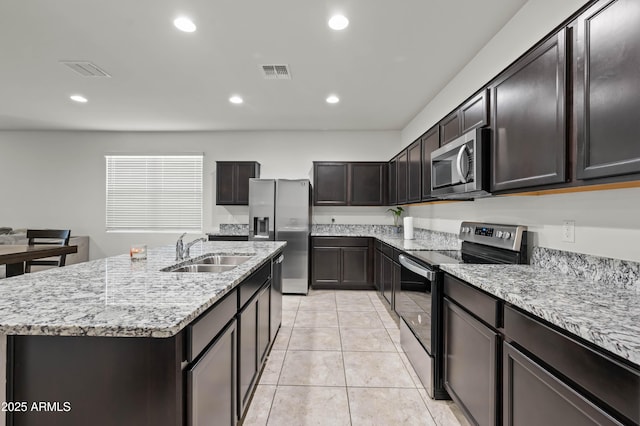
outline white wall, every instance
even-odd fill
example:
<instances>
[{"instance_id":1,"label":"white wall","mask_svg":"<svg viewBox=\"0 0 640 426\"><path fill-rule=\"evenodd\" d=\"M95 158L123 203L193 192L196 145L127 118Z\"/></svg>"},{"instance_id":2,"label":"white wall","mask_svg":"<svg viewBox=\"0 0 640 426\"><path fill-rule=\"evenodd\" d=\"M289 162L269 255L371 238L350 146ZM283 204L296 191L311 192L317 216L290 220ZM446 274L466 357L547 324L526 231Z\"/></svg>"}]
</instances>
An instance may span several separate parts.
<instances>
[{"instance_id":1,"label":"white wall","mask_svg":"<svg viewBox=\"0 0 640 426\"><path fill-rule=\"evenodd\" d=\"M105 232L105 154L122 152L151 153L205 152L204 177L204 232L216 231L220 223L248 223L248 208L244 206L227 207L215 206L215 160L254 160L262 163L261 178L308 178L312 167L312 161L335 160L386 160L393 154L398 144L399 132L332 132L328 131L252 132L134 133L126 132L0 132L0 226L20 227L71 228L74 235L89 235L91 239L91 259L128 252L131 243L144 243L155 245L174 243L176 234L126 234ZM359 220L354 219L354 211L347 208L321 208L316 223L329 223L333 216L337 223L363 222L380 223L391 222L382 208L357 208Z\"/></svg>"}]
</instances>

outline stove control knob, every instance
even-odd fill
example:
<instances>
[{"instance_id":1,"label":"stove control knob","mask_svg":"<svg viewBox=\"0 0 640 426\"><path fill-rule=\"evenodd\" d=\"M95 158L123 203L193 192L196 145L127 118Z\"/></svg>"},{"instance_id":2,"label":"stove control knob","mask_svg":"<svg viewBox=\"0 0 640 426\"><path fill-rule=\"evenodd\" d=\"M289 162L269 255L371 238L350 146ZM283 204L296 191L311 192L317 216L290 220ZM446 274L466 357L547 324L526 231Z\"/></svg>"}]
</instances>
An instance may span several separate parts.
<instances>
[{"instance_id":1,"label":"stove control knob","mask_svg":"<svg viewBox=\"0 0 640 426\"><path fill-rule=\"evenodd\" d=\"M510 239L511 237L511 233L506 231L503 233L503 237L506 241L506 239Z\"/></svg>"},{"instance_id":2,"label":"stove control knob","mask_svg":"<svg viewBox=\"0 0 640 426\"><path fill-rule=\"evenodd\" d=\"M503 236L503 232L501 231L497 231L496 234L496 238L502 238Z\"/></svg>"}]
</instances>

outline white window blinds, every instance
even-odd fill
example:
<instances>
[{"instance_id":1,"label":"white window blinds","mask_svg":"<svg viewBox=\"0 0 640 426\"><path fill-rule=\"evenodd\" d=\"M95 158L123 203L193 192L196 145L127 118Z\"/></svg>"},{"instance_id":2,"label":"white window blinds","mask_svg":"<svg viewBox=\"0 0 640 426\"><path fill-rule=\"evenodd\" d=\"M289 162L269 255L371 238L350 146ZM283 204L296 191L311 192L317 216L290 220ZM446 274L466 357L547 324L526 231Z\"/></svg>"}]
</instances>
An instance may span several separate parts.
<instances>
[{"instance_id":1,"label":"white window blinds","mask_svg":"<svg viewBox=\"0 0 640 426\"><path fill-rule=\"evenodd\" d=\"M203 155L106 155L106 230L125 232L171 232L202 231L202 215Z\"/></svg>"}]
</instances>

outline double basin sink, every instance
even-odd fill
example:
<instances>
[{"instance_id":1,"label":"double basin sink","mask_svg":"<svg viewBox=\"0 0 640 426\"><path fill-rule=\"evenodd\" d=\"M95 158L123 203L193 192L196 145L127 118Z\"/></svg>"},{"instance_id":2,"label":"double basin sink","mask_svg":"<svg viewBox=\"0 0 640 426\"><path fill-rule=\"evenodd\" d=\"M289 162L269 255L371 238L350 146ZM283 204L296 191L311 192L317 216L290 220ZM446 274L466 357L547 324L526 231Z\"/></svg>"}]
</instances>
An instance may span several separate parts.
<instances>
[{"instance_id":1,"label":"double basin sink","mask_svg":"<svg viewBox=\"0 0 640 426\"><path fill-rule=\"evenodd\" d=\"M197 260L191 263L177 267L171 267L163 269L162 271L169 272L211 272L216 273L225 272L233 269L252 258L254 256L248 255L211 255Z\"/></svg>"}]
</instances>

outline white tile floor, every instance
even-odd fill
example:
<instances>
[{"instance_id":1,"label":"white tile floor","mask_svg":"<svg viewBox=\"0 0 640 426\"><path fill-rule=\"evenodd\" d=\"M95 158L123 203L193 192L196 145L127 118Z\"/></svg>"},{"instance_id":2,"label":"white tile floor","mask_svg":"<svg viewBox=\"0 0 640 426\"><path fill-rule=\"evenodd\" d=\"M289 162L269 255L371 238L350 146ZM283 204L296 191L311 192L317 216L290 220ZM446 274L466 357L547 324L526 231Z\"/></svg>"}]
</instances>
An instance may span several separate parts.
<instances>
[{"instance_id":1,"label":"white tile floor","mask_svg":"<svg viewBox=\"0 0 640 426\"><path fill-rule=\"evenodd\" d=\"M455 426L467 424L456 406L451 401L435 401L429 398L400 346L397 321L374 291L328 291L313 291L307 296L283 296L283 323L264 368L243 425L252 425L440 425Z\"/></svg>"}]
</instances>

